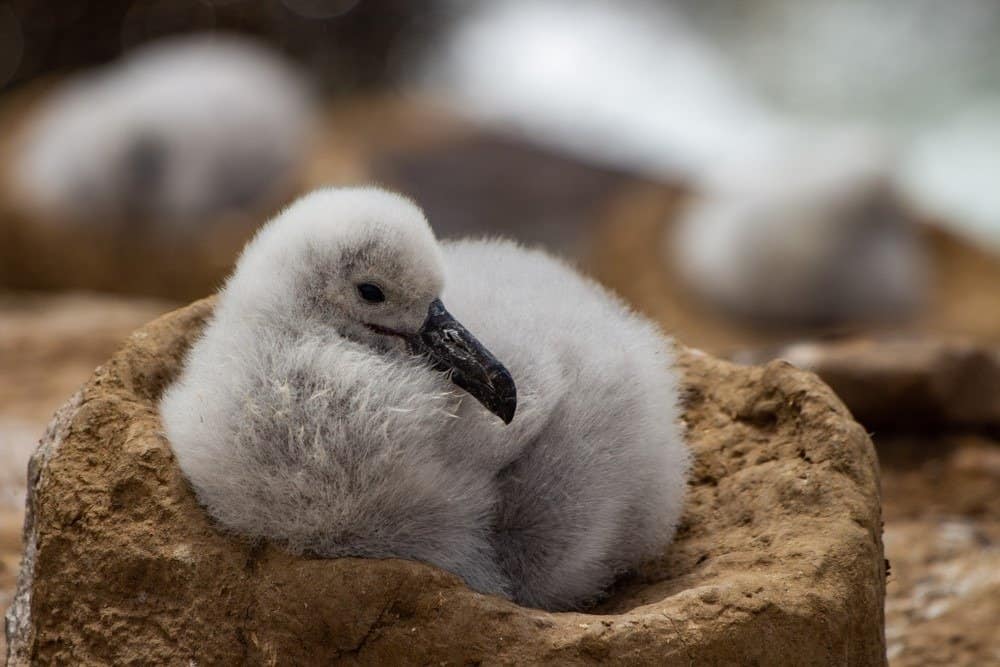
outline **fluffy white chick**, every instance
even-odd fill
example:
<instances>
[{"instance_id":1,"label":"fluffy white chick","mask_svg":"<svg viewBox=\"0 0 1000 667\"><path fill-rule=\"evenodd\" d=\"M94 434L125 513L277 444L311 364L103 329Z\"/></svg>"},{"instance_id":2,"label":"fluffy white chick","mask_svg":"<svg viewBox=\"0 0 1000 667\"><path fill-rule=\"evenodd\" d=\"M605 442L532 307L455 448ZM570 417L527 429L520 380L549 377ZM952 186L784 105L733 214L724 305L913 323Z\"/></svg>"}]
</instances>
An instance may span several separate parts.
<instances>
[{"instance_id":1,"label":"fluffy white chick","mask_svg":"<svg viewBox=\"0 0 1000 667\"><path fill-rule=\"evenodd\" d=\"M209 513L230 531L277 540L293 551L328 556L402 557L424 561L454 572L475 589L547 609L575 609L598 598L617 574L662 551L671 538L683 504L688 455L678 417L677 383L670 346L652 324L634 314L603 289L547 255L499 240L438 244L420 209L400 195L363 188L321 190L301 199L264 227L248 246L218 300L215 313L161 403L163 421L178 462Z\"/></svg>"}]
</instances>

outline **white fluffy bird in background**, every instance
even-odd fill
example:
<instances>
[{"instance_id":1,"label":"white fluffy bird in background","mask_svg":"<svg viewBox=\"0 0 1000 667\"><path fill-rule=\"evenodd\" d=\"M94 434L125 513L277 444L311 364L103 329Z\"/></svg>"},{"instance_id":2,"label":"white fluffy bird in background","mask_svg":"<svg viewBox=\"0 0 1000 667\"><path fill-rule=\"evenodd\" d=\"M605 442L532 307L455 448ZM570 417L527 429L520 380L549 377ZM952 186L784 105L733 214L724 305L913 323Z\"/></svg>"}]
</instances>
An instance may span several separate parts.
<instances>
[{"instance_id":1,"label":"white fluffy bird in background","mask_svg":"<svg viewBox=\"0 0 1000 667\"><path fill-rule=\"evenodd\" d=\"M916 226L898 203L891 186L891 160L883 145L862 134L836 132L802 138L800 143L772 155L770 159L731 163L701 182L698 196L690 203L667 238L667 261L675 266L679 275L695 293L722 311L766 324L820 326L892 321L913 314L924 298L928 272L926 253Z\"/></svg>"},{"instance_id":2,"label":"white fluffy bird in background","mask_svg":"<svg viewBox=\"0 0 1000 667\"><path fill-rule=\"evenodd\" d=\"M264 227L244 251L234 274L220 294L215 314L160 404L166 431L180 465L208 512L230 531L277 540L293 551L328 556L402 557L424 561L459 574L473 589L552 610L578 608L598 598L617 574L662 551L671 538L682 509L688 457L678 413L677 383L670 346L651 323L633 314L616 298L550 256L503 241L437 242L420 209L405 198L375 189L330 189L305 196Z\"/></svg>"},{"instance_id":3,"label":"white fluffy bird in background","mask_svg":"<svg viewBox=\"0 0 1000 667\"><path fill-rule=\"evenodd\" d=\"M303 156L311 121L311 96L305 80L281 56L243 37L201 35L161 40L139 49L118 63L71 80L50 93L26 136L14 177L29 203L66 218L138 217L176 221L197 219L235 209L251 209L287 186Z\"/></svg>"}]
</instances>

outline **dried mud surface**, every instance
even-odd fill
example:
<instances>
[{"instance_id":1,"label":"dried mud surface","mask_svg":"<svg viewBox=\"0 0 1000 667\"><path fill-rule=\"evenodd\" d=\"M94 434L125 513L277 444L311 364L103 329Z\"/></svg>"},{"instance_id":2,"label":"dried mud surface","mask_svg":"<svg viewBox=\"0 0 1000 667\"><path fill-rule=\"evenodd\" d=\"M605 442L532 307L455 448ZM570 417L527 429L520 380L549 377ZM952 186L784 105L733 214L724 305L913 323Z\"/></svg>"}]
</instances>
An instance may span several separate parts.
<instances>
[{"instance_id":1,"label":"dried mud surface","mask_svg":"<svg viewBox=\"0 0 1000 667\"><path fill-rule=\"evenodd\" d=\"M882 606L884 587L877 466L870 440L831 391L814 377L780 361L750 370L687 351L681 354L695 462L688 507L677 541L591 613L550 614L470 592L456 577L419 563L394 560L313 560L291 557L277 546L256 544L220 534L199 507L175 465L161 430L153 402L177 371L180 358L211 309L206 301L161 318L130 337L124 348L97 372L51 430L36 467L29 538L33 548L22 593L32 581L30 605L20 605L12 663L182 663L261 664L277 660L312 664L424 662L459 664L474 661L516 663L556 660L578 664L721 664L754 661L764 664L880 664L884 659Z\"/></svg>"},{"instance_id":2,"label":"dried mud surface","mask_svg":"<svg viewBox=\"0 0 1000 667\"><path fill-rule=\"evenodd\" d=\"M27 461L55 410L85 382L97 366L108 359L132 331L171 308L170 303L149 299L125 298L83 293L48 294L29 292L0 292L0 612L5 611L11 600L22 549L21 539ZM0 655L5 653L5 639L0 633Z\"/></svg>"},{"instance_id":3,"label":"dried mud surface","mask_svg":"<svg viewBox=\"0 0 1000 667\"><path fill-rule=\"evenodd\" d=\"M920 667L924 665L978 665L1000 663L1000 636L996 631L996 619L1000 618L1000 439L1000 347L965 340L899 338L886 340L861 339L805 343L741 353L743 360L781 358L813 371L829 384L862 423L872 430L882 469L886 554L892 565L888 583L886 608L888 655L893 665Z\"/></svg>"}]
</instances>

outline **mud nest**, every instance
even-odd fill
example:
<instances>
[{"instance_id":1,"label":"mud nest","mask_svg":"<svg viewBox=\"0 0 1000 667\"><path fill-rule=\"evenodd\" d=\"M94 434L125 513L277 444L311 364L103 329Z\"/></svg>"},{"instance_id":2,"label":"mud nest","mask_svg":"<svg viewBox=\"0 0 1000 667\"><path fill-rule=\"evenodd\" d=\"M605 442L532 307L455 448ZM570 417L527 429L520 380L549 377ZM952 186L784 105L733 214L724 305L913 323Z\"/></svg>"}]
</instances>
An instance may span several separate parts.
<instances>
[{"instance_id":1,"label":"mud nest","mask_svg":"<svg viewBox=\"0 0 1000 667\"><path fill-rule=\"evenodd\" d=\"M212 301L202 301L163 317L135 333L55 417L31 465L25 557L16 598L7 619L11 664L328 664L334 660L378 664L530 663L535 662L650 664L880 664L884 662L883 608L885 573L881 536L877 462L870 440L831 391L814 376L778 361L762 367L740 367L691 351L679 352L694 461L686 511L677 539L661 557L618 584L604 603L586 613L548 613L470 591L457 577L424 564L401 560L309 559L292 556L276 546L226 536L211 523L176 466L156 412L157 398L178 372L183 355L211 313Z\"/></svg>"}]
</instances>

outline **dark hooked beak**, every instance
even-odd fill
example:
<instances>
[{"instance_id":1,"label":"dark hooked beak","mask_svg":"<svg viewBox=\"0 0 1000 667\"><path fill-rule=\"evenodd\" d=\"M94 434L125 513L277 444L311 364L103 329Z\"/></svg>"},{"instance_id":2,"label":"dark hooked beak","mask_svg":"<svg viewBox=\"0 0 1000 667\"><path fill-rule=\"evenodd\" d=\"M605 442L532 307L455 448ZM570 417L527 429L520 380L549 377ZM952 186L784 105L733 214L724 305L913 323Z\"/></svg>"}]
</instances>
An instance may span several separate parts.
<instances>
[{"instance_id":1,"label":"dark hooked beak","mask_svg":"<svg viewBox=\"0 0 1000 667\"><path fill-rule=\"evenodd\" d=\"M516 389L514 381L508 370L464 327L450 315L440 300L436 299L431 303L426 320L418 334L406 337L413 353L429 355L436 369L451 373L451 380L471 395L491 412L508 424L512 421L516 408Z\"/></svg>"}]
</instances>

